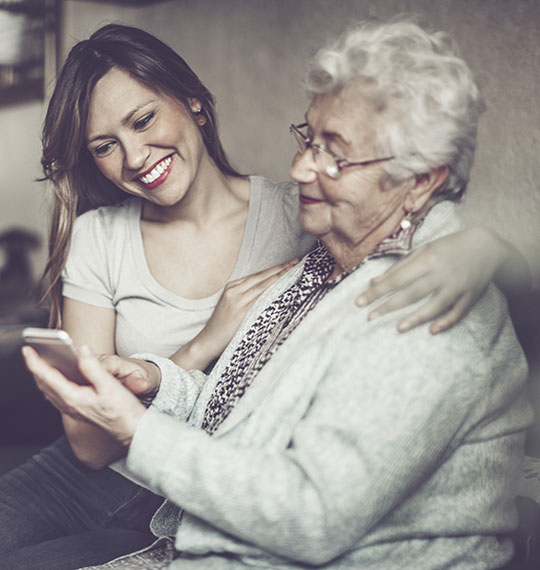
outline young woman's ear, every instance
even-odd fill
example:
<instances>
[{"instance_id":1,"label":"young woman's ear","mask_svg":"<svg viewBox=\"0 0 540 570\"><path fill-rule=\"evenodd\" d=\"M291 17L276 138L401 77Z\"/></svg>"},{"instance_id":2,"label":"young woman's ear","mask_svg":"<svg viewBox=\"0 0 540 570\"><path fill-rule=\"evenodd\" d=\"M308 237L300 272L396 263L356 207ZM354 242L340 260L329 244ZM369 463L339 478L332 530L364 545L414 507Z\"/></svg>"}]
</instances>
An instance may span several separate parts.
<instances>
[{"instance_id":1,"label":"young woman's ear","mask_svg":"<svg viewBox=\"0 0 540 570\"><path fill-rule=\"evenodd\" d=\"M202 108L202 104L198 98L188 98L188 101L189 107L192 113L196 114L201 112Z\"/></svg>"}]
</instances>

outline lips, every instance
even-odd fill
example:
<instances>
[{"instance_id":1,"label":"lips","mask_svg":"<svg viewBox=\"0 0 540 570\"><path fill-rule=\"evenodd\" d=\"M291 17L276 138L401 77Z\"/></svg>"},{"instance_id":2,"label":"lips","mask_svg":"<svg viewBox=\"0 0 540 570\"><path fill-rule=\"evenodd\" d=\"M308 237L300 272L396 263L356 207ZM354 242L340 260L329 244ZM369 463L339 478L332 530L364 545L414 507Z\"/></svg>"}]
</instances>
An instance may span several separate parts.
<instances>
[{"instance_id":1,"label":"lips","mask_svg":"<svg viewBox=\"0 0 540 570\"><path fill-rule=\"evenodd\" d=\"M320 203L323 201L306 196L302 195L299 195L299 200L301 204L306 205L310 205Z\"/></svg>"},{"instance_id":2,"label":"lips","mask_svg":"<svg viewBox=\"0 0 540 570\"><path fill-rule=\"evenodd\" d=\"M154 189L164 182L170 173L173 156L170 155L153 166L137 178L139 182L149 189Z\"/></svg>"}]
</instances>

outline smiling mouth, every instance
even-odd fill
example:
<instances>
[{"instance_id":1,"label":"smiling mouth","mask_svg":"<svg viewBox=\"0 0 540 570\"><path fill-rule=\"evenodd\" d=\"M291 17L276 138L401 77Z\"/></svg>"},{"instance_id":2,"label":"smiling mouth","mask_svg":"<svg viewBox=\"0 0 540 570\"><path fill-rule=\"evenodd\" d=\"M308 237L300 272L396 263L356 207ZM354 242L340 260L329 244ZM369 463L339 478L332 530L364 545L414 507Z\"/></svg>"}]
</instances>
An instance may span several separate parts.
<instances>
[{"instance_id":1,"label":"smiling mouth","mask_svg":"<svg viewBox=\"0 0 540 570\"><path fill-rule=\"evenodd\" d=\"M322 202L322 200L319 200L305 196L301 195L299 195L299 200L301 204L307 205L314 204Z\"/></svg>"},{"instance_id":2,"label":"smiling mouth","mask_svg":"<svg viewBox=\"0 0 540 570\"><path fill-rule=\"evenodd\" d=\"M173 158L172 156L168 156L157 164L148 172L143 175L139 176L138 179L141 183L150 188L154 188L158 186L165 181L170 171L170 168Z\"/></svg>"}]
</instances>

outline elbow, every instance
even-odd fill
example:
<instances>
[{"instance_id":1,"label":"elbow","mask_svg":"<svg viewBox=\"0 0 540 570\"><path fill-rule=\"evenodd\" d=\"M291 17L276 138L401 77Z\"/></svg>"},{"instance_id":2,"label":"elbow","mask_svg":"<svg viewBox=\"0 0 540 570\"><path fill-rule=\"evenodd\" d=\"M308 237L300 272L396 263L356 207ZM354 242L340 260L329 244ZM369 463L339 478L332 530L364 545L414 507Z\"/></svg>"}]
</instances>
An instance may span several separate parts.
<instances>
[{"instance_id":1,"label":"elbow","mask_svg":"<svg viewBox=\"0 0 540 570\"><path fill-rule=\"evenodd\" d=\"M331 527L325 525L316 530L312 528L310 531L300 532L295 532L291 530L289 537L291 538L287 552L281 552L280 554L288 558L306 565L315 567L324 566L349 551L356 541L352 536L348 536L348 532L338 533L335 529L342 528L339 524Z\"/></svg>"},{"instance_id":2,"label":"elbow","mask_svg":"<svg viewBox=\"0 0 540 570\"><path fill-rule=\"evenodd\" d=\"M260 511L261 520L250 527L248 540L277 555L309 567L324 567L352 550L367 530L364 519L358 516L358 503L354 500L346 500L342 497L335 497L330 493L322 493L312 486L308 486L300 494L302 499L296 500L290 495L287 500L278 499L279 509L274 502L263 504L272 506L270 510Z\"/></svg>"},{"instance_id":3,"label":"elbow","mask_svg":"<svg viewBox=\"0 0 540 570\"><path fill-rule=\"evenodd\" d=\"M324 543L312 544L306 543L302 545L297 545L293 552L290 552L285 556L295 561L314 567L325 566L332 561L339 557L346 550L336 549L334 545L329 545L325 548Z\"/></svg>"},{"instance_id":4,"label":"elbow","mask_svg":"<svg viewBox=\"0 0 540 570\"><path fill-rule=\"evenodd\" d=\"M343 554L346 549L337 548L335 543L332 544L324 543L310 545L310 549L304 549L301 559L302 562L311 566L325 566Z\"/></svg>"},{"instance_id":5,"label":"elbow","mask_svg":"<svg viewBox=\"0 0 540 570\"><path fill-rule=\"evenodd\" d=\"M96 471L104 468L109 464L104 461L103 457L98 456L88 451L87 449L71 444L72 451L77 459L79 461L86 467L92 470Z\"/></svg>"},{"instance_id":6,"label":"elbow","mask_svg":"<svg viewBox=\"0 0 540 570\"><path fill-rule=\"evenodd\" d=\"M106 463L93 460L92 458L79 458L79 461L86 467L92 470L97 471L98 471L106 467L107 465Z\"/></svg>"},{"instance_id":7,"label":"elbow","mask_svg":"<svg viewBox=\"0 0 540 570\"><path fill-rule=\"evenodd\" d=\"M92 470L99 470L107 466L113 461L125 455L126 451L119 443L115 441L107 434L101 430L93 426L72 419L68 417L64 417L64 423L65 433L74 455L83 465Z\"/></svg>"}]
</instances>

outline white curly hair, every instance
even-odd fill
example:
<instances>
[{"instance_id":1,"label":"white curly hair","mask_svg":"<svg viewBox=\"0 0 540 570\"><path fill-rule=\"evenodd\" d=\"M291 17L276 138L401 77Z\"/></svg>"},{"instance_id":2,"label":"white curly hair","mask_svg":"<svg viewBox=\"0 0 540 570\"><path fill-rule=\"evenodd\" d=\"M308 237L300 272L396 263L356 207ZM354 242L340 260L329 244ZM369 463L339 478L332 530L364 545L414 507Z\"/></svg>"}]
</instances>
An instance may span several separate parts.
<instances>
[{"instance_id":1,"label":"white curly hair","mask_svg":"<svg viewBox=\"0 0 540 570\"><path fill-rule=\"evenodd\" d=\"M474 158L478 120L485 106L471 69L458 54L456 45L445 32L428 32L409 17L400 17L384 23L373 21L361 22L348 30L336 41L317 52L310 65L305 83L310 96L338 91L352 84L359 85L362 98L370 100L377 120L377 146L382 155L395 156L394 160L386 162L383 166L392 183L398 183L412 176L423 174L445 165L449 167L449 176L444 185L437 190L434 196L437 200L459 200L465 191Z\"/></svg>"}]
</instances>

